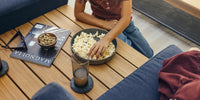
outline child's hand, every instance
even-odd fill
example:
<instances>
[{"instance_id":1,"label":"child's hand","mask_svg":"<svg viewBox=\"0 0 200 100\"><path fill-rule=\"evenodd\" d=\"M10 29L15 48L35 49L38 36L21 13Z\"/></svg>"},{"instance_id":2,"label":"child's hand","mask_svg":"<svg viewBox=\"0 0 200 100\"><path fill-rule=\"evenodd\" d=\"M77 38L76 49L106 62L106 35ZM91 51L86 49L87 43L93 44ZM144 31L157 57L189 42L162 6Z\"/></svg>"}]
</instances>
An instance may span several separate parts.
<instances>
[{"instance_id":1,"label":"child's hand","mask_svg":"<svg viewBox=\"0 0 200 100\"><path fill-rule=\"evenodd\" d=\"M111 21L106 21L103 27L108 30L110 30L115 27L115 26L118 22L118 20L109 20Z\"/></svg>"},{"instance_id":2,"label":"child's hand","mask_svg":"<svg viewBox=\"0 0 200 100\"><path fill-rule=\"evenodd\" d=\"M103 54L109 45L110 41L108 39L104 38L103 38L97 42L91 47L89 53L88 52L88 56L89 54L92 59L95 54L97 58L101 55L103 55Z\"/></svg>"}]
</instances>

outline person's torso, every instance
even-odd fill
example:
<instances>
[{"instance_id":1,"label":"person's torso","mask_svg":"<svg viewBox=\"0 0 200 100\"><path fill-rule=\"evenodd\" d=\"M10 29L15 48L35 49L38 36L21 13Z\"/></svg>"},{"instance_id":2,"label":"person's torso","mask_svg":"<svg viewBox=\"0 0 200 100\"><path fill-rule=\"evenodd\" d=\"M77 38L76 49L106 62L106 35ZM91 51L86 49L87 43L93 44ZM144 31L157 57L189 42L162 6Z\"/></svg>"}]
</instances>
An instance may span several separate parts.
<instances>
[{"instance_id":1,"label":"person's torso","mask_svg":"<svg viewBox=\"0 0 200 100\"><path fill-rule=\"evenodd\" d=\"M96 17L102 19L107 20L111 20L115 19L119 20L121 17L121 3L117 4L114 2L110 2L113 0L89 0L90 4L91 4L91 8L93 12L92 14ZM120 0L120 2L122 1L124 0Z\"/></svg>"}]
</instances>

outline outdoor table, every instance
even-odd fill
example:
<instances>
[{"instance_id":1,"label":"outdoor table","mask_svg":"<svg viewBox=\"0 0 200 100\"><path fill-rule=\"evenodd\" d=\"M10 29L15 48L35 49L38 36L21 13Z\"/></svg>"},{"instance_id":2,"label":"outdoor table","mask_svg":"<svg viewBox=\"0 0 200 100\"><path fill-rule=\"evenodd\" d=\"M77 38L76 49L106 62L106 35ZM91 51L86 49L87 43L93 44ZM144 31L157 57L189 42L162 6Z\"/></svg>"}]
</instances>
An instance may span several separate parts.
<instances>
[{"instance_id":1,"label":"outdoor table","mask_svg":"<svg viewBox=\"0 0 200 100\"><path fill-rule=\"evenodd\" d=\"M1 35L0 36L3 40L3 41L7 43L17 31L19 28L21 31L24 37L36 23L39 23L54 26L65 29L71 31L70 35L67 39L65 43L51 66L49 67L44 66L33 63L10 57L10 55L12 52L11 50L0 47L0 55L1 59L7 62L9 67L8 73L1 77L0 78L0 100L23 100L30 99L36 92L47 84L52 82L56 82L62 86L74 96L78 100L96 99L108 90L118 83L143 64L149 59L143 55L122 41L117 38L118 45L117 52L110 62L100 65L89 65L89 74L92 78L94 82L94 86L92 90L85 94L80 94L73 91L70 86L70 81L73 77L72 70L71 60L70 58L72 54L70 46L71 39L74 34L79 31L83 29L90 28L98 28L93 26L77 21L74 16L74 9L68 5L64 5L56 9L34 19ZM21 39L17 38L16 40L9 45L16 46L20 43Z\"/></svg>"}]
</instances>

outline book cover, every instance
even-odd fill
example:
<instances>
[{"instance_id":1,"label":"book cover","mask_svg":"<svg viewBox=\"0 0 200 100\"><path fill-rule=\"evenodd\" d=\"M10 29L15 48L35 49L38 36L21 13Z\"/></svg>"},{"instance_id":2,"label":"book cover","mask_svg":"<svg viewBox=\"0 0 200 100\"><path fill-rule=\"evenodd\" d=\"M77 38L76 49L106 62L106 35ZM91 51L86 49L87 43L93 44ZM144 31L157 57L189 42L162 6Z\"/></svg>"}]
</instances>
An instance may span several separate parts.
<instances>
[{"instance_id":1,"label":"book cover","mask_svg":"<svg viewBox=\"0 0 200 100\"><path fill-rule=\"evenodd\" d=\"M50 66L59 52L66 40L69 36L70 32L69 30L61 29L57 27L45 25L43 24L38 23L36 24L35 24L28 34L24 37L28 49L26 50L14 50L11 54L10 56L16 58L31 62L46 66L50 67ZM56 47L51 48L47 50L44 49L38 44L37 39L39 35L43 33L48 33L46 32L55 34L57 37L57 42L55 46ZM18 46L19 46L23 45L22 41Z\"/></svg>"}]
</instances>

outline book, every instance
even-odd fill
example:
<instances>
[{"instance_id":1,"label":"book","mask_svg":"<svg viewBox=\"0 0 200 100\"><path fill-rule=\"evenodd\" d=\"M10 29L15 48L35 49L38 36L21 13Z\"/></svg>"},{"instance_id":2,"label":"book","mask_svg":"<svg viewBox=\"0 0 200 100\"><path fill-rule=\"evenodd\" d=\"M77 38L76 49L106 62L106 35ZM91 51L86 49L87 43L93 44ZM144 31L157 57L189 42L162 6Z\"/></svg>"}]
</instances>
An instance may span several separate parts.
<instances>
[{"instance_id":1,"label":"book","mask_svg":"<svg viewBox=\"0 0 200 100\"><path fill-rule=\"evenodd\" d=\"M28 49L26 50L14 50L11 54L10 56L16 58L27 61L35 63L49 67L53 62L57 55L61 49L63 45L69 36L70 32L69 30L61 29L57 27L45 25L44 24L36 23L30 31L24 38ZM51 33L55 34L57 38L57 42L55 46L54 47L47 50L41 47L38 43L37 39L40 34L42 34L43 33ZM22 41L18 46L20 46L19 47L23 45Z\"/></svg>"}]
</instances>

